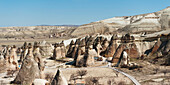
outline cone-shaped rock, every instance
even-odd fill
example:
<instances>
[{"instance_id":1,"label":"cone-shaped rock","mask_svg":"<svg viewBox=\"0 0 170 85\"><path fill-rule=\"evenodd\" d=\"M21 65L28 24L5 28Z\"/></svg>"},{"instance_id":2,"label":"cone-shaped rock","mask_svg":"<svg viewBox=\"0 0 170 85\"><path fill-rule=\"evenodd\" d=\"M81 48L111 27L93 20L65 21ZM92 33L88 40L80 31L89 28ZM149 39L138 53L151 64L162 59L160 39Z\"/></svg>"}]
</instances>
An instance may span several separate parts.
<instances>
[{"instance_id":1,"label":"cone-shaped rock","mask_svg":"<svg viewBox=\"0 0 170 85\"><path fill-rule=\"evenodd\" d=\"M90 45L86 50L86 52L84 56L84 66L90 66L94 64L94 57L97 56L98 56L96 51L94 50L96 49L92 49L92 45Z\"/></svg>"},{"instance_id":2,"label":"cone-shaped rock","mask_svg":"<svg viewBox=\"0 0 170 85\"><path fill-rule=\"evenodd\" d=\"M38 65L40 72L40 78L43 79L44 77L44 72L43 72L45 67L44 62L41 55L39 50L39 46L36 44L34 44L34 52L33 50L34 59L38 64Z\"/></svg>"},{"instance_id":3,"label":"cone-shaped rock","mask_svg":"<svg viewBox=\"0 0 170 85\"><path fill-rule=\"evenodd\" d=\"M80 48L81 54L82 56L85 52L85 45L86 47L85 39L82 39L79 46Z\"/></svg>"},{"instance_id":4,"label":"cone-shaped rock","mask_svg":"<svg viewBox=\"0 0 170 85\"><path fill-rule=\"evenodd\" d=\"M21 62L24 60L28 52L28 47L26 42L25 42L22 48L23 48L23 51L21 52L20 61Z\"/></svg>"},{"instance_id":5,"label":"cone-shaped rock","mask_svg":"<svg viewBox=\"0 0 170 85\"><path fill-rule=\"evenodd\" d=\"M159 46L160 48L161 43L160 38L158 38L157 42L156 42L148 56L152 56L156 51L157 53Z\"/></svg>"},{"instance_id":6,"label":"cone-shaped rock","mask_svg":"<svg viewBox=\"0 0 170 85\"><path fill-rule=\"evenodd\" d=\"M9 62L12 68L14 65L16 70L18 67L18 63L16 51L16 46L14 45L11 49L9 60Z\"/></svg>"},{"instance_id":7,"label":"cone-shaped rock","mask_svg":"<svg viewBox=\"0 0 170 85\"><path fill-rule=\"evenodd\" d=\"M95 46L94 44L94 49L95 49L98 55L99 57L102 50L102 47L100 43L100 39L99 38L96 42Z\"/></svg>"},{"instance_id":8,"label":"cone-shaped rock","mask_svg":"<svg viewBox=\"0 0 170 85\"><path fill-rule=\"evenodd\" d=\"M102 44L102 49L104 52L109 45L109 43L106 37Z\"/></svg>"},{"instance_id":9,"label":"cone-shaped rock","mask_svg":"<svg viewBox=\"0 0 170 85\"><path fill-rule=\"evenodd\" d=\"M67 57L72 57L72 54L74 46L74 42L73 39L70 43L69 48L67 52L67 56L66 54Z\"/></svg>"},{"instance_id":10,"label":"cone-shaped rock","mask_svg":"<svg viewBox=\"0 0 170 85\"><path fill-rule=\"evenodd\" d=\"M72 58L76 57L76 53L78 48L78 46L80 43L80 39L77 39L73 48L72 54Z\"/></svg>"},{"instance_id":11,"label":"cone-shaped rock","mask_svg":"<svg viewBox=\"0 0 170 85\"><path fill-rule=\"evenodd\" d=\"M39 71L40 73L37 62L34 60L32 52L32 48L30 47L29 47L29 51L26 57L23 62L20 70L19 71L19 72L16 77L12 83L14 83L24 85L31 85L35 78L40 78L39 74L40 75Z\"/></svg>"},{"instance_id":12,"label":"cone-shaped rock","mask_svg":"<svg viewBox=\"0 0 170 85\"><path fill-rule=\"evenodd\" d=\"M108 57L113 57L114 54L117 48L117 44L116 39L117 41L117 35L113 35L110 42L108 47L107 48L105 52L105 55L103 56Z\"/></svg>"},{"instance_id":13,"label":"cone-shaped rock","mask_svg":"<svg viewBox=\"0 0 170 85\"><path fill-rule=\"evenodd\" d=\"M64 41L63 40L60 44L61 52L62 59L63 58L66 56L66 49L64 43Z\"/></svg>"},{"instance_id":14,"label":"cone-shaped rock","mask_svg":"<svg viewBox=\"0 0 170 85\"><path fill-rule=\"evenodd\" d=\"M120 44L116 50L115 54L114 54L112 59L112 63L117 63L118 62L122 52L126 47L126 44Z\"/></svg>"},{"instance_id":15,"label":"cone-shaped rock","mask_svg":"<svg viewBox=\"0 0 170 85\"><path fill-rule=\"evenodd\" d=\"M61 48L59 44L57 42L54 47L53 56L54 61L55 59L59 59L62 58L61 52Z\"/></svg>"},{"instance_id":16,"label":"cone-shaped rock","mask_svg":"<svg viewBox=\"0 0 170 85\"><path fill-rule=\"evenodd\" d=\"M51 84L52 85L68 85L67 81L64 76L63 77L61 70L60 72L59 68Z\"/></svg>"},{"instance_id":17,"label":"cone-shaped rock","mask_svg":"<svg viewBox=\"0 0 170 85\"><path fill-rule=\"evenodd\" d=\"M79 46L76 53L76 57L74 58L75 64L75 66L79 66L80 67L84 65L84 55L80 53L82 52L81 48L83 48Z\"/></svg>"},{"instance_id":18,"label":"cone-shaped rock","mask_svg":"<svg viewBox=\"0 0 170 85\"><path fill-rule=\"evenodd\" d=\"M125 50L124 52L123 50L120 60L121 61L120 64L121 67L128 66L129 66L130 62L130 58Z\"/></svg>"}]
</instances>

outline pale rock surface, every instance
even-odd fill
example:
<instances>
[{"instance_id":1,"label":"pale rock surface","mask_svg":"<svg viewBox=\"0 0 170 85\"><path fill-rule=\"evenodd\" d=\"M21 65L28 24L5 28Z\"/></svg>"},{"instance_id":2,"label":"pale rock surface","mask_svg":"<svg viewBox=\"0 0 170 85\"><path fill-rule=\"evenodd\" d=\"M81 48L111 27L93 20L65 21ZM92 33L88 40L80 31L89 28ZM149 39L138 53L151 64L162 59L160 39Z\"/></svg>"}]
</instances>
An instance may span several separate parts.
<instances>
[{"instance_id":1,"label":"pale rock surface","mask_svg":"<svg viewBox=\"0 0 170 85\"><path fill-rule=\"evenodd\" d=\"M68 82L67 81L63 75L60 69L58 69L56 74L51 84L52 85L68 85Z\"/></svg>"}]
</instances>

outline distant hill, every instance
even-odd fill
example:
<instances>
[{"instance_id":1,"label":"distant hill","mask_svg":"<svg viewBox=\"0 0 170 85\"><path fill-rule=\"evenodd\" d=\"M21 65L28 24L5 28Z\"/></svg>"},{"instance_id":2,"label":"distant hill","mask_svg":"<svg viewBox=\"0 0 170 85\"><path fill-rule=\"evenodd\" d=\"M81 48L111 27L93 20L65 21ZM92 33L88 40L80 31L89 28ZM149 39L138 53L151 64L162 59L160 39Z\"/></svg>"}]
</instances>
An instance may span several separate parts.
<instances>
[{"instance_id":1,"label":"distant hill","mask_svg":"<svg viewBox=\"0 0 170 85\"><path fill-rule=\"evenodd\" d=\"M61 26L74 27L79 27L81 25L36 25L39 26Z\"/></svg>"},{"instance_id":2,"label":"distant hill","mask_svg":"<svg viewBox=\"0 0 170 85\"><path fill-rule=\"evenodd\" d=\"M121 33L132 33L149 32L154 32L163 30L170 29L170 7L168 7L160 11L151 13L136 15L132 16L128 16L116 17L111 18L94 22L87 24L82 25L77 28L73 32L71 35L75 36L82 35L98 33L116 32Z\"/></svg>"}]
</instances>

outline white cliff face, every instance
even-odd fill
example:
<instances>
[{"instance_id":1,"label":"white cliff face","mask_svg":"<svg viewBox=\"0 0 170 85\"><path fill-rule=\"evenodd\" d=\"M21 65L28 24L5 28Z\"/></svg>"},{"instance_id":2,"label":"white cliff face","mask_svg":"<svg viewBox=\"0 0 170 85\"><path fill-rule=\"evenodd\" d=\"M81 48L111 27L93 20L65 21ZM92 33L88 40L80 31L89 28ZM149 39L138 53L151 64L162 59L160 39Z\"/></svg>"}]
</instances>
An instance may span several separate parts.
<instances>
[{"instance_id":1,"label":"white cliff face","mask_svg":"<svg viewBox=\"0 0 170 85\"><path fill-rule=\"evenodd\" d=\"M99 21L98 22L112 23L120 24L121 25L126 25L130 24L130 17L126 16L128 17L124 16L126 17L114 17L112 18Z\"/></svg>"},{"instance_id":2,"label":"white cliff face","mask_svg":"<svg viewBox=\"0 0 170 85\"><path fill-rule=\"evenodd\" d=\"M135 43L137 47L139 50L138 49L139 53L140 56L145 53L146 50L148 50L153 47L153 45L157 42L137 42Z\"/></svg>"},{"instance_id":3,"label":"white cliff face","mask_svg":"<svg viewBox=\"0 0 170 85\"><path fill-rule=\"evenodd\" d=\"M129 16L115 17L99 21L90 23L88 24L83 25L77 28L77 29L71 34L75 36L78 35L100 33L111 32L115 31L114 32L120 31L118 32L137 32L150 31L154 32L170 28L170 7L167 7L167 8L157 12L145 14L137 15L133 16Z\"/></svg>"}]
</instances>

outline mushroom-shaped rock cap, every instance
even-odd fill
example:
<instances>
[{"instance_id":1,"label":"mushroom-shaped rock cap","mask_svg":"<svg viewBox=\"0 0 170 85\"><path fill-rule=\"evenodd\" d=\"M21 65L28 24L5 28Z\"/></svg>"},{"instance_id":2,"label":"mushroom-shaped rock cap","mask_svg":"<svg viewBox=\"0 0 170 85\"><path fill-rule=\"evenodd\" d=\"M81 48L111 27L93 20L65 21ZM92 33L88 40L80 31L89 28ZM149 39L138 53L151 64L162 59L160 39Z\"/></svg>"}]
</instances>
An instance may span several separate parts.
<instances>
[{"instance_id":1,"label":"mushroom-shaped rock cap","mask_svg":"<svg viewBox=\"0 0 170 85\"><path fill-rule=\"evenodd\" d=\"M60 46L60 44L59 43L55 43L54 48L55 46L55 48Z\"/></svg>"},{"instance_id":2,"label":"mushroom-shaped rock cap","mask_svg":"<svg viewBox=\"0 0 170 85\"><path fill-rule=\"evenodd\" d=\"M28 48L32 48L32 44L30 42L28 45Z\"/></svg>"},{"instance_id":3,"label":"mushroom-shaped rock cap","mask_svg":"<svg viewBox=\"0 0 170 85\"><path fill-rule=\"evenodd\" d=\"M14 44L12 48L16 48L16 46Z\"/></svg>"},{"instance_id":4,"label":"mushroom-shaped rock cap","mask_svg":"<svg viewBox=\"0 0 170 85\"><path fill-rule=\"evenodd\" d=\"M35 41L34 43L34 47L39 47L40 46L38 42Z\"/></svg>"},{"instance_id":5,"label":"mushroom-shaped rock cap","mask_svg":"<svg viewBox=\"0 0 170 85\"><path fill-rule=\"evenodd\" d=\"M64 46L64 42L63 40L60 44L60 46Z\"/></svg>"},{"instance_id":6,"label":"mushroom-shaped rock cap","mask_svg":"<svg viewBox=\"0 0 170 85\"><path fill-rule=\"evenodd\" d=\"M107 42L108 41L106 37L103 42Z\"/></svg>"}]
</instances>

